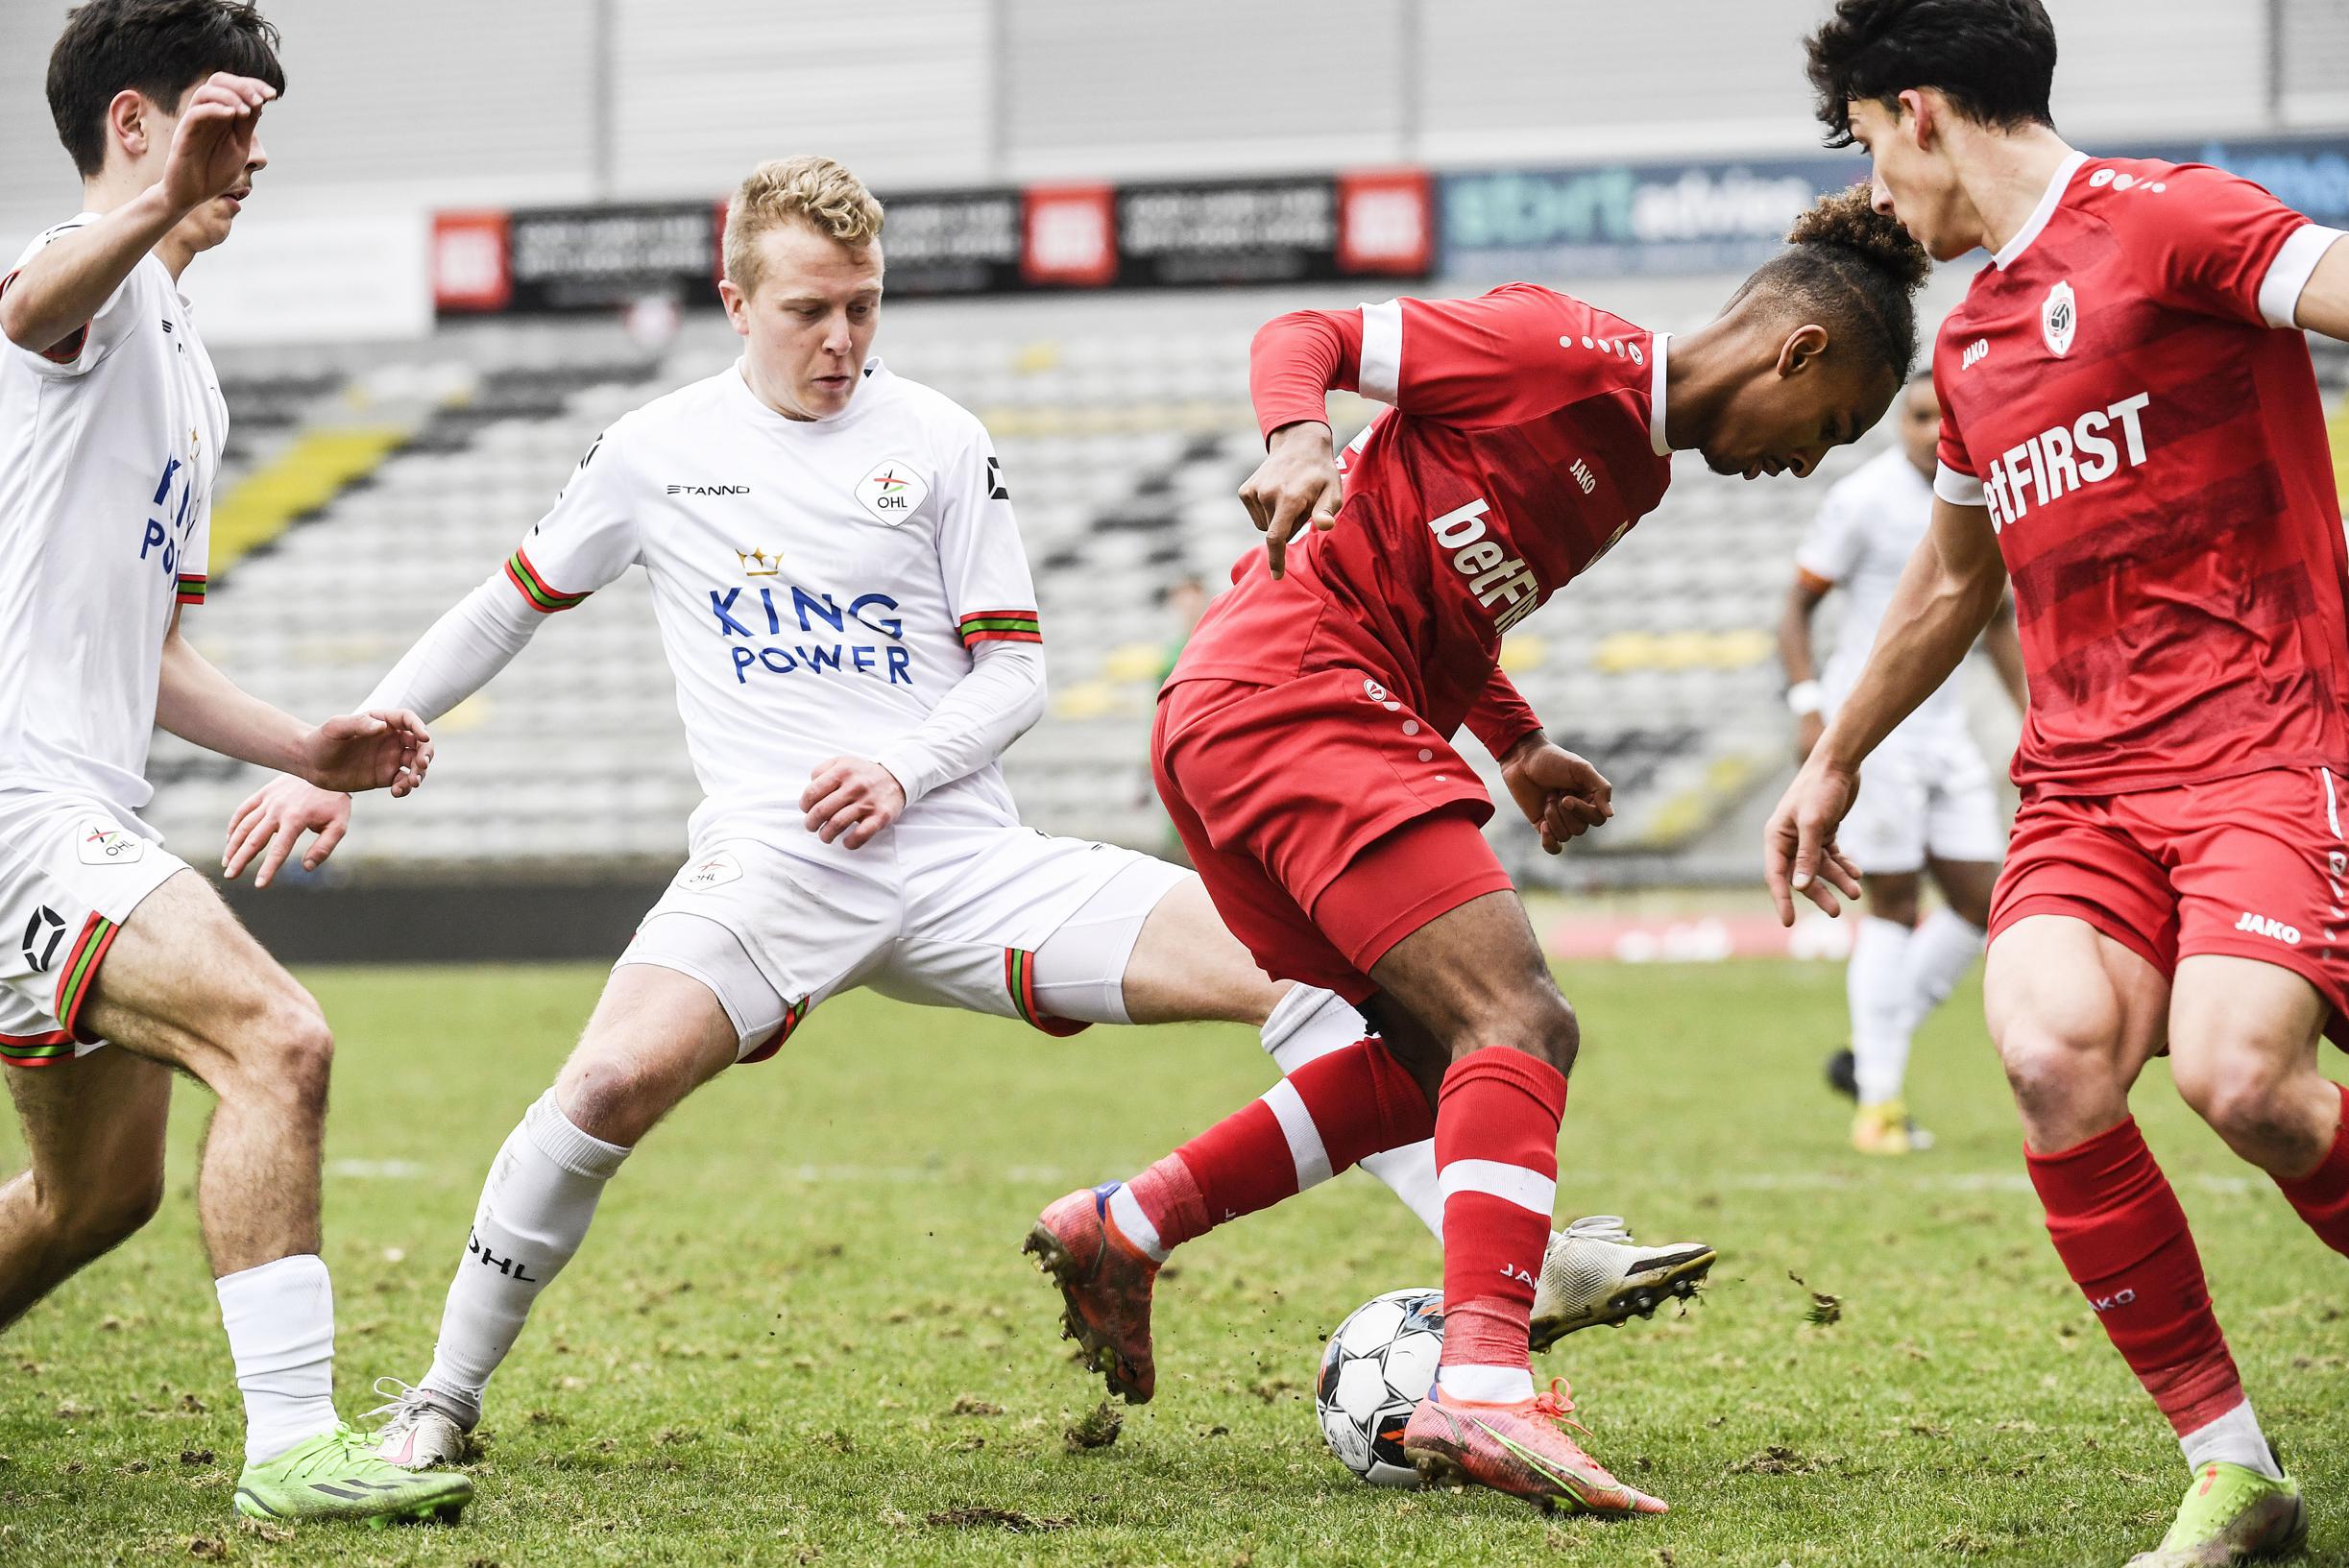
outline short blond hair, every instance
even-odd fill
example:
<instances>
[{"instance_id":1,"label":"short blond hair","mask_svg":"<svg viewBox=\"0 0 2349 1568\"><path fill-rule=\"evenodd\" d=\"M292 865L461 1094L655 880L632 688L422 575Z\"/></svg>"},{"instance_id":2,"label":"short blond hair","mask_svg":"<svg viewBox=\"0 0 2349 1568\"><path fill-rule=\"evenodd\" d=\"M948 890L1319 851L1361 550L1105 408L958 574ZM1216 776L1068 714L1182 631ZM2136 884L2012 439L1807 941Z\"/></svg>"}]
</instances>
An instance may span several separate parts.
<instances>
[{"instance_id":1,"label":"short blond hair","mask_svg":"<svg viewBox=\"0 0 2349 1568\"><path fill-rule=\"evenodd\" d=\"M762 261L755 241L785 222L797 222L845 246L860 247L878 241L884 225L884 208L860 180L844 166L826 157L808 155L760 163L738 186L729 206L722 244L725 275L746 294L756 291Z\"/></svg>"}]
</instances>

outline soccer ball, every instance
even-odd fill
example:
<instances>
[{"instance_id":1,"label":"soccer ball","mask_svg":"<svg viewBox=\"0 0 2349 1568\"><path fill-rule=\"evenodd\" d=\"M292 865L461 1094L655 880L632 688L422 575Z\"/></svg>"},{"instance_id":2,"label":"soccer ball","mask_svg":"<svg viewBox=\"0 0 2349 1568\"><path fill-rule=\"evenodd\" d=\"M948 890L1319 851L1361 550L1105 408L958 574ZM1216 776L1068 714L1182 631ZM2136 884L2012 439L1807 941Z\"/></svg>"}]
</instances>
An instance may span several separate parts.
<instances>
[{"instance_id":1,"label":"soccer ball","mask_svg":"<svg viewBox=\"0 0 2349 1568\"><path fill-rule=\"evenodd\" d=\"M1328 1339L1316 1387L1317 1414L1324 1439L1337 1459L1360 1478L1376 1485L1410 1488L1420 1485L1420 1478L1402 1451L1402 1433L1416 1407L1432 1390L1441 1348L1444 1321L1441 1291L1417 1287L1382 1294L1352 1313Z\"/></svg>"}]
</instances>

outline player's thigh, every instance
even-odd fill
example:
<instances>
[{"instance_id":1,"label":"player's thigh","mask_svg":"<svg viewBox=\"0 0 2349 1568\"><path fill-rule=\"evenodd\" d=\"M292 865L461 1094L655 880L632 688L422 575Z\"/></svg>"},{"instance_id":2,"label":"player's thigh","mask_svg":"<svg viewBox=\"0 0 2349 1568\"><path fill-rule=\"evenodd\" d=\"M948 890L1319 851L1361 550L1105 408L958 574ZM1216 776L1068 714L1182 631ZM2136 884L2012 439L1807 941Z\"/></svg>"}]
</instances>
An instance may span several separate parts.
<instances>
[{"instance_id":1,"label":"player's thigh","mask_svg":"<svg viewBox=\"0 0 2349 1568\"><path fill-rule=\"evenodd\" d=\"M634 1145L687 1096L738 1059L741 1036L726 1008L707 981L656 962L633 962L616 966L578 1043L558 1075L555 1096L566 1116L592 1136L625 1146Z\"/></svg>"},{"instance_id":2,"label":"player's thigh","mask_svg":"<svg viewBox=\"0 0 2349 1568\"><path fill-rule=\"evenodd\" d=\"M87 998L80 1007L80 1028L119 1048L183 1069L217 1091L236 1075L322 1103L331 1043L324 1014L307 991L251 935L207 882L183 866L146 896L113 932L96 963Z\"/></svg>"},{"instance_id":3,"label":"player's thigh","mask_svg":"<svg viewBox=\"0 0 2349 1568\"><path fill-rule=\"evenodd\" d=\"M1986 927L2001 867L1997 860L1953 860L1935 857L1928 860L1928 870L1946 904L1959 916L1976 927Z\"/></svg>"},{"instance_id":4,"label":"player's thigh","mask_svg":"<svg viewBox=\"0 0 2349 1568\"><path fill-rule=\"evenodd\" d=\"M21 1127L36 1194L43 1209L63 1223L94 1233L118 1235L135 1227L152 1214L161 1195L172 1071L160 1063L117 1049L33 1068L11 1068L5 1071Z\"/></svg>"},{"instance_id":5,"label":"player's thigh","mask_svg":"<svg viewBox=\"0 0 2349 1568\"><path fill-rule=\"evenodd\" d=\"M1198 875L1187 874L1165 889L1147 914L1123 970L1122 992L1126 1014L1136 1023L1219 1020L1262 1025L1280 997L1284 985L1271 979L1226 926Z\"/></svg>"},{"instance_id":6,"label":"player's thigh","mask_svg":"<svg viewBox=\"0 0 2349 1568\"><path fill-rule=\"evenodd\" d=\"M2288 1082L2315 1074L2318 1044L2334 1007L2306 975L2261 959L2206 953L2182 955L2172 984L2167 1029L2173 1076L2183 1098L2213 1122L2226 1125L2257 1125L2265 1120L2267 1103Z\"/></svg>"},{"instance_id":7,"label":"player's thigh","mask_svg":"<svg viewBox=\"0 0 2349 1568\"><path fill-rule=\"evenodd\" d=\"M2068 1146L2115 1123L2125 1113L2127 1091L2164 1042L2169 980L2146 956L2085 917L2045 913L2022 916L1992 938L1984 977L1985 1020L2033 1142L2042 1151Z\"/></svg>"}]
</instances>

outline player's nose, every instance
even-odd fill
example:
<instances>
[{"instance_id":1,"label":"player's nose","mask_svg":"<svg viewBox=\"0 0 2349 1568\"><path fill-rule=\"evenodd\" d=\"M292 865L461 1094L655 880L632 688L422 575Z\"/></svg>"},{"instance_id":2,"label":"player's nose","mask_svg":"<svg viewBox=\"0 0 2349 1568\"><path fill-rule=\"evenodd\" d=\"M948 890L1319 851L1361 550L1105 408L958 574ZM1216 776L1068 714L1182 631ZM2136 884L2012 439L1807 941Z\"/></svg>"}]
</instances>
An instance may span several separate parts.
<instances>
[{"instance_id":1,"label":"player's nose","mask_svg":"<svg viewBox=\"0 0 2349 1568\"><path fill-rule=\"evenodd\" d=\"M256 133L252 142L245 167L249 175L266 167L269 161L269 157L262 141Z\"/></svg>"},{"instance_id":2,"label":"player's nose","mask_svg":"<svg viewBox=\"0 0 2349 1568\"><path fill-rule=\"evenodd\" d=\"M1891 216L1894 211L1893 201L1889 190L1880 174L1872 168L1871 179L1871 198L1873 210L1880 215Z\"/></svg>"}]
</instances>

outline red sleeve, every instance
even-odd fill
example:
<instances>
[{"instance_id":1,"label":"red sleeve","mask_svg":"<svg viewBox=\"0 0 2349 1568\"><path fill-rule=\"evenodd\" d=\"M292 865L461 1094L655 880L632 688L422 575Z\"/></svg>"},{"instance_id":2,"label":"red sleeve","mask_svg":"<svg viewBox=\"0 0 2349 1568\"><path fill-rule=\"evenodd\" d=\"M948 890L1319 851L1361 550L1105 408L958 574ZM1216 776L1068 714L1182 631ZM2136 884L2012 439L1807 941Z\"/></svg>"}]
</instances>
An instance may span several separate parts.
<instances>
[{"instance_id":1,"label":"red sleeve","mask_svg":"<svg viewBox=\"0 0 2349 1568\"><path fill-rule=\"evenodd\" d=\"M1504 672L1495 665L1489 682L1466 715L1465 725L1489 754L1498 760L1529 736L1539 733L1542 727L1535 712Z\"/></svg>"},{"instance_id":2,"label":"red sleeve","mask_svg":"<svg viewBox=\"0 0 2349 1568\"><path fill-rule=\"evenodd\" d=\"M1570 298L1535 284L1512 283L1466 301L1399 299L1344 311L1302 311L1277 319L1258 332L1251 356L1251 392L1264 432L1302 420L1326 421L1325 393L1332 389L1348 389L1415 416L1469 427L1519 423L1585 398L1629 385L1646 391L1650 336Z\"/></svg>"},{"instance_id":3,"label":"red sleeve","mask_svg":"<svg viewBox=\"0 0 2349 1568\"><path fill-rule=\"evenodd\" d=\"M2166 170L2155 164L2149 175L2118 174L2104 189L2101 205L2157 300L2175 306L2254 326L2289 326L2302 286L2334 235L2251 181L2209 166L2191 164Z\"/></svg>"},{"instance_id":4,"label":"red sleeve","mask_svg":"<svg viewBox=\"0 0 2349 1568\"><path fill-rule=\"evenodd\" d=\"M1356 384L1363 335L1363 308L1342 311L1301 310L1279 316L1260 328L1252 341L1250 358L1250 395L1264 438L1291 422L1328 422L1326 394L1331 390L1352 390Z\"/></svg>"}]
</instances>

